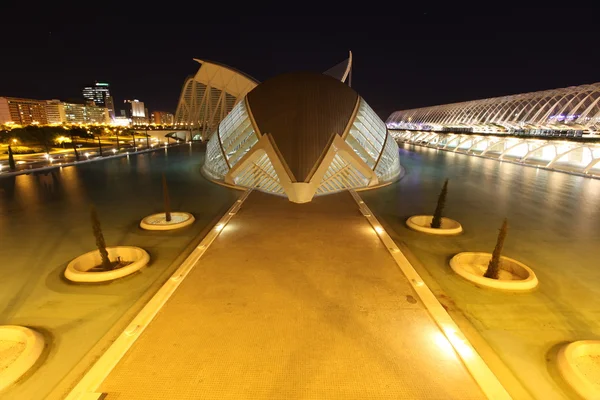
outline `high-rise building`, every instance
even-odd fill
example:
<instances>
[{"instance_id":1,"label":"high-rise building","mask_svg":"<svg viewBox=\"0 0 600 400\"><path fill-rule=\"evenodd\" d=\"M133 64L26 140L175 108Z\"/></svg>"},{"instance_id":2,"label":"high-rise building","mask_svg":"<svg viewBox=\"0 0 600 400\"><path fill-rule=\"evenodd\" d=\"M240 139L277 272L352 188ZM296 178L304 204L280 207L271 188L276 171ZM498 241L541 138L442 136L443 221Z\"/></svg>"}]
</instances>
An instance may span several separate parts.
<instances>
[{"instance_id":1,"label":"high-rise building","mask_svg":"<svg viewBox=\"0 0 600 400\"><path fill-rule=\"evenodd\" d=\"M65 119L67 123L99 124L111 122L110 121L108 110L106 107L101 107L90 105L71 103L64 103L64 109Z\"/></svg>"},{"instance_id":2,"label":"high-rise building","mask_svg":"<svg viewBox=\"0 0 600 400\"><path fill-rule=\"evenodd\" d=\"M4 97L0 97L0 124L13 123L10 112L7 99Z\"/></svg>"},{"instance_id":3,"label":"high-rise building","mask_svg":"<svg viewBox=\"0 0 600 400\"><path fill-rule=\"evenodd\" d=\"M8 97L0 97L0 110L2 110L0 116L6 122L10 122L21 125L40 124L47 124L48 122L46 110L46 101ZM8 114L6 111L8 108Z\"/></svg>"},{"instance_id":4,"label":"high-rise building","mask_svg":"<svg viewBox=\"0 0 600 400\"><path fill-rule=\"evenodd\" d=\"M59 100L54 99L52 100L46 100L46 109L48 124L61 124L67 121L66 118L64 104Z\"/></svg>"},{"instance_id":5,"label":"high-rise building","mask_svg":"<svg viewBox=\"0 0 600 400\"><path fill-rule=\"evenodd\" d=\"M106 99L106 108L108 109L109 117L112 120L114 120L115 116L116 116L115 113L114 101L112 96L107 96Z\"/></svg>"},{"instance_id":6,"label":"high-rise building","mask_svg":"<svg viewBox=\"0 0 600 400\"><path fill-rule=\"evenodd\" d=\"M142 125L148 123L148 119L146 115L144 103L136 99L132 100L125 100L125 103L127 103L131 106L129 112L131 119L133 125Z\"/></svg>"},{"instance_id":7,"label":"high-rise building","mask_svg":"<svg viewBox=\"0 0 600 400\"><path fill-rule=\"evenodd\" d=\"M173 125L174 121L174 115L171 113L163 111L154 111L151 115L151 122L156 124L159 125Z\"/></svg>"},{"instance_id":8,"label":"high-rise building","mask_svg":"<svg viewBox=\"0 0 600 400\"><path fill-rule=\"evenodd\" d=\"M97 106L105 107L109 106L106 104L108 103L107 98L111 97L109 90L109 84L102 82L95 82L94 86L88 86L83 88L83 97L88 100L94 101ZM112 103L112 97L110 101Z\"/></svg>"}]
</instances>

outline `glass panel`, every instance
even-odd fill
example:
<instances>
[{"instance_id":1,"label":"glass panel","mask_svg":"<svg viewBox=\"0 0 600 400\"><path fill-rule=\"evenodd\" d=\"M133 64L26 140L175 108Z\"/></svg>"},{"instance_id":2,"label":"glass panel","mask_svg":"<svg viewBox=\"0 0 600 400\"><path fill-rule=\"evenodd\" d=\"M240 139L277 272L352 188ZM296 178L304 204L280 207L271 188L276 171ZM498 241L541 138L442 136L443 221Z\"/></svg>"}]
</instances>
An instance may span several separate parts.
<instances>
[{"instance_id":1,"label":"glass panel","mask_svg":"<svg viewBox=\"0 0 600 400\"><path fill-rule=\"evenodd\" d=\"M391 181L396 178L400 171L399 149L394 139L390 135L386 141L383 152L375 170L377 176L381 182Z\"/></svg>"},{"instance_id":2,"label":"glass panel","mask_svg":"<svg viewBox=\"0 0 600 400\"><path fill-rule=\"evenodd\" d=\"M224 158L220 147L218 135L216 132L210 139L207 145L206 157L204 166L203 167L204 171L213 179L222 180L229 171L229 168Z\"/></svg>"},{"instance_id":3,"label":"glass panel","mask_svg":"<svg viewBox=\"0 0 600 400\"><path fill-rule=\"evenodd\" d=\"M258 137L251 123L244 101L240 101L226 118L221 122L219 131L223 148L230 165L233 167L258 141Z\"/></svg>"},{"instance_id":4,"label":"glass panel","mask_svg":"<svg viewBox=\"0 0 600 400\"><path fill-rule=\"evenodd\" d=\"M354 150L356 153L369 167L374 168L376 162L382 149L385 139L387 131L386 126L361 97L358 112L347 136L346 141Z\"/></svg>"}]
</instances>

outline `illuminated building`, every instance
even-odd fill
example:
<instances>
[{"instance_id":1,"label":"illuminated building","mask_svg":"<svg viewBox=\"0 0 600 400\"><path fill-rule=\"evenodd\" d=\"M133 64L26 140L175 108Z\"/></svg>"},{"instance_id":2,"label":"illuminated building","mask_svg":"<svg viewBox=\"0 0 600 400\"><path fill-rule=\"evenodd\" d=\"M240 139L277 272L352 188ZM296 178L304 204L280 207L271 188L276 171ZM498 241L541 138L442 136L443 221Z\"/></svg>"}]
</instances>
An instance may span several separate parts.
<instances>
[{"instance_id":1,"label":"illuminated building","mask_svg":"<svg viewBox=\"0 0 600 400\"><path fill-rule=\"evenodd\" d=\"M399 177L401 169L397 144L388 132L385 124L356 92L338 79L320 73L300 72L280 75L256 86L240 99L230 113L216 126L207 146L206 158L202 170L211 180L286 196L293 202L302 203L311 201L314 196L355 188L375 187L393 181Z\"/></svg>"},{"instance_id":2,"label":"illuminated building","mask_svg":"<svg viewBox=\"0 0 600 400\"><path fill-rule=\"evenodd\" d=\"M201 65L196 74L186 79L183 86L174 119L175 127L189 129L194 132L194 139L207 139L221 121L232 111L234 107L246 94L257 86L259 82L254 78L236 69L218 62L195 59ZM352 67L352 54L350 51L349 58L328 70L323 74L331 76L340 81L349 83Z\"/></svg>"},{"instance_id":3,"label":"illuminated building","mask_svg":"<svg viewBox=\"0 0 600 400\"><path fill-rule=\"evenodd\" d=\"M40 124L47 124L48 120L46 110L46 101L11 97L0 97L0 117L6 122L10 122L21 125Z\"/></svg>"},{"instance_id":4,"label":"illuminated building","mask_svg":"<svg viewBox=\"0 0 600 400\"><path fill-rule=\"evenodd\" d=\"M106 99L105 105L107 109L109 114L109 118L113 121L116 115L115 114L114 100L112 96L107 96Z\"/></svg>"},{"instance_id":5,"label":"illuminated building","mask_svg":"<svg viewBox=\"0 0 600 400\"><path fill-rule=\"evenodd\" d=\"M90 124L97 123L95 124L109 123L110 119L109 118L108 110L106 107L102 107L86 104L64 103L65 122L75 124L79 123L84 124Z\"/></svg>"},{"instance_id":6,"label":"illuminated building","mask_svg":"<svg viewBox=\"0 0 600 400\"><path fill-rule=\"evenodd\" d=\"M144 125L148 123L148 119L146 115L145 107L144 103L140 101L135 99L136 100L125 100L125 103L128 103L131 107L129 111L131 117L131 121L133 125Z\"/></svg>"},{"instance_id":7,"label":"illuminated building","mask_svg":"<svg viewBox=\"0 0 600 400\"><path fill-rule=\"evenodd\" d=\"M156 124L159 125L173 125L174 120L174 116L172 113L161 111L154 111L151 116L151 122Z\"/></svg>"},{"instance_id":8,"label":"illuminated building","mask_svg":"<svg viewBox=\"0 0 600 400\"><path fill-rule=\"evenodd\" d=\"M98 106L104 107L108 107L108 102L112 102L112 98L109 91L109 83L97 82L92 86L88 86L83 88L83 97L87 100L93 101ZM111 96L110 100L107 99ZM114 105L113 108L114 111Z\"/></svg>"},{"instance_id":9,"label":"illuminated building","mask_svg":"<svg viewBox=\"0 0 600 400\"><path fill-rule=\"evenodd\" d=\"M248 92L258 85L258 81L251 77L235 69L216 62L193 59L201 64L197 73L186 80L183 86L175 115L175 123L177 127L193 130L197 133L195 139L201 137L206 139L219 123Z\"/></svg>"},{"instance_id":10,"label":"illuminated building","mask_svg":"<svg viewBox=\"0 0 600 400\"><path fill-rule=\"evenodd\" d=\"M387 124L390 129L400 129L434 131L508 133L542 135L562 135L600 132L600 83L498 97L394 112L387 120Z\"/></svg>"},{"instance_id":11,"label":"illuminated building","mask_svg":"<svg viewBox=\"0 0 600 400\"><path fill-rule=\"evenodd\" d=\"M64 105L65 104L58 100L46 100L46 109L48 124L61 124L67 121L65 113Z\"/></svg>"}]
</instances>

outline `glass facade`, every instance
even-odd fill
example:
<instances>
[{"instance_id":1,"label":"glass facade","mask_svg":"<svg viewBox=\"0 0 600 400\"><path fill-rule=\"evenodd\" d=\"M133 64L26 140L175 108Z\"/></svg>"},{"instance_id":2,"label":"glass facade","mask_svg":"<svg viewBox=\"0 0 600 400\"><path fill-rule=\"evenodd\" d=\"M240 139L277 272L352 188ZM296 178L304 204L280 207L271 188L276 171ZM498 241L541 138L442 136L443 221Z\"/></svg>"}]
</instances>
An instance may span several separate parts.
<instances>
[{"instance_id":1,"label":"glass facade","mask_svg":"<svg viewBox=\"0 0 600 400\"><path fill-rule=\"evenodd\" d=\"M210 139L207 145L206 156L203 169L212 179L222 180L229 171L229 167L224 158L220 143L218 132L215 132Z\"/></svg>"},{"instance_id":2,"label":"glass facade","mask_svg":"<svg viewBox=\"0 0 600 400\"><path fill-rule=\"evenodd\" d=\"M316 195L335 192L353 188L364 188L374 184L379 184L397 179L401 169L398 147L394 139L390 136L384 123L361 97L359 99L358 109L346 137L343 151L334 146L336 153L327 168L323 176L319 176L318 186L314 189ZM236 166L244 156L251 152L260 139L252 121L246 100L242 99L221 122L208 143L205 163L203 169L208 176L216 180L223 181L232 168ZM251 155L248 163L236 169L231 179L238 186L255 188L266 192L285 195L287 185L280 182L290 182L289 177L279 177L273 165L274 161L268 157L278 157L278 154L270 154L261 146ZM369 168L372 172L367 174Z\"/></svg>"},{"instance_id":3,"label":"glass facade","mask_svg":"<svg viewBox=\"0 0 600 400\"><path fill-rule=\"evenodd\" d=\"M230 166L233 167L258 141L258 137L255 132L246 109L245 101L240 101L226 118L220 124L218 132L221 142L223 150Z\"/></svg>"},{"instance_id":4,"label":"glass facade","mask_svg":"<svg viewBox=\"0 0 600 400\"><path fill-rule=\"evenodd\" d=\"M399 149L395 140L388 134L383 151L375 169L375 173L381 181L393 181L400 173L401 169L399 157Z\"/></svg>"},{"instance_id":5,"label":"glass facade","mask_svg":"<svg viewBox=\"0 0 600 400\"><path fill-rule=\"evenodd\" d=\"M369 167L373 169L378 159L384 144L387 132L386 126L365 101L361 97L358 111L355 119L346 138L346 142L353 148L356 153Z\"/></svg>"}]
</instances>

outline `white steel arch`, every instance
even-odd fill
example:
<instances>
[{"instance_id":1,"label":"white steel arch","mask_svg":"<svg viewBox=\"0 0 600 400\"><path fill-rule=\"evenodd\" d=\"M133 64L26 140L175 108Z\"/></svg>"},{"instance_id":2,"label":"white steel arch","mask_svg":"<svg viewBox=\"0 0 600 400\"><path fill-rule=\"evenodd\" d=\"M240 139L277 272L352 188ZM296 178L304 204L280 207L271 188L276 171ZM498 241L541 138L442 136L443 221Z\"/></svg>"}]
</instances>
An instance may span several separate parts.
<instances>
[{"instance_id":1,"label":"white steel arch","mask_svg":"<svg viewBox=\"0 0 600 400\"><path fill-rule=\"evenodd\" d=\"M440 131L461 128L473 132L510 132L516 130L548 129L553 130L576 130L588 133L600 132L600 83L585 85L478 100L392 112L386 123L390 129L428 130Z\"/></svg>"}]
</instances>

